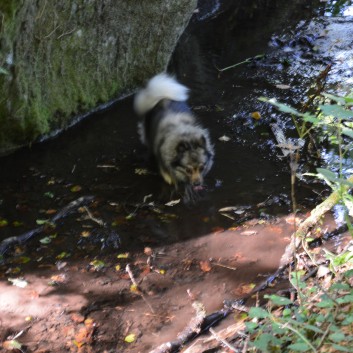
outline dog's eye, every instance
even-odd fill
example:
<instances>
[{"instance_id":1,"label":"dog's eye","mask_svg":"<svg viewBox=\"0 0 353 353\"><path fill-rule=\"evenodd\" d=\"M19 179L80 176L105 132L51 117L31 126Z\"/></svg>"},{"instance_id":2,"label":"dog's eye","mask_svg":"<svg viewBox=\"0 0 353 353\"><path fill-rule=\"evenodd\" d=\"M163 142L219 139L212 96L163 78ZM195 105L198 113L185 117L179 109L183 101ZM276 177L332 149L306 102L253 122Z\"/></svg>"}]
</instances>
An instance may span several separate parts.
<instances>
[{"instance_id":1,"label":"dog's eye","mask_svg":"<svg viewBox=\"0 0 353 353\"><path fill-rule=\"evenodd\" d=\"M193 171L191 167L190 169L189 167L185 169L188 175L189 173L191 175Z\"/></svg>"},{"instance_id":2,"label":"dog's eye","mask_svg":"<svg viewBox=\"0 0 353 353\"><path fill-rule=\"evenodd\" d=\"M199 168L199 172L202 172L204 170L204 166L202 164Z\"/></svg>"}]
</instances>

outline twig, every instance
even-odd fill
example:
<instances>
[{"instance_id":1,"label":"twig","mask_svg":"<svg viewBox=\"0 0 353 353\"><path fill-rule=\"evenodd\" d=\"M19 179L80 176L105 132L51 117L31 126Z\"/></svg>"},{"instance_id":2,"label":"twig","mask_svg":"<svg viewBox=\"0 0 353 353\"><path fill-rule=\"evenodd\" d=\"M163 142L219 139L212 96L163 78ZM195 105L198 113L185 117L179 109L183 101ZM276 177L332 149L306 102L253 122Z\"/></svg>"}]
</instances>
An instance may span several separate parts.
<instances>
[{"instance_id":1,"label":"twig","mask_svg":"<svg viewBox=\"0 0 353 353\"><path fill-rule=\"evenodd\" d=\"M103 220L99 219L94 217L90 211L87 206L84 206L85 211L87 212L88 216L91 220L95 222L101 226L105 226L105 224Z\"/></svg>"},{"instance_id":2,"label":"twig","mask_svg":"<svg viewBox=\"0 0 353 353\"><path fill-rule=\"evenodd\" d=\"M33 237L42 232L46 229L46 223L36 228L21 235L17 236L10 237L3 240L0 244L0 255L4 255L10 246L17 244L22 244ZM62 209L50 219L48 220L47 224L55 225L59 220L67 216L76 211L78 207L87 204L95 198L92 196L82 196L76 200L72 201Z\"/></svg>"},{"instance_id":3,"label":"twig","mask_svg":"<svg viewBox=\"0 0 353 353\"><path fill-rule=\"evenodd\" d=\"M60 24L58 24L49 34L45 35L42 39L45 39L50 37L60 26Z\"/></svg>"},{"instance_id":4,"label":"twig","mask_svg":"<svg viewBox=\"0 0 353 353\"><path fill-rule=\"evenodd\" d=\"M218 266L220 267L229 269L234 271L238 269L236 267L232 267L227 265L222 264L218 262L211 262L212 265Z\"/></svg>"},{"instance_id":5,"label":"twig","mask_svg":"<svg viewBox=\"0 0 353 353\"><path fill-rule=\"evenodd\" d=\"M224 68L220 69L216 67L216 69L220 72L222 72L231 69L240 65L252 62L254 60L259 59L265 56L263 55L265 54L261 54L253 57L248 58L243 61L232 65Z\"/></svg>"},{"instance_id":6,"label":"twig","mask_svg":"<svg viewBox=\"0 0 353 353\"><path fill-rule=\"evenodd\" d=\"M224 340L220 337L217 334L211 327L209 330L209 331L216 340L229 349L234 352L240 352L237 350L225 340Z\"/></svg>"},{"instance_id":7,"label":"twig","mask_svg":"<svg viewBox=\"0 0 353 353\"><path fill-rule=\"evenodd\" d=\"M73 33L76 29L76 27L71 30L63 33L56 38L59 39L60 39L65 36Z\"/></svg>"},{"instance_id":8,"label":"twig","mask_svg":"<svg viewBox=\"0 0 353 353\"><path fill-rule=\"evenodd\" d=\"M130 277L131 281L137 290L137 292L142 298L149 308L152 313L155 314L155 311L152 306L147 299L141 289L140 289L138 284L134 276L130 267L130 264L127 264L126 266L126 270Z\"/></svg>"},{"instance_id":9,"label":"twig","mask_svg":"<svg viewBox=\"0 0 353 353\"><path fill-rule=\"evenodd\" d=\"M189 323L181 333L177 337L175 341L171 341L163 344L148 353L169 353L174 352L180 349L183 345L189 341L201 332L201 327L206 317L206 311L202 303L198 302L199 301L194 301L192 305L196 312L195 316L191 319Z\"/></svg>"}]
</instances>

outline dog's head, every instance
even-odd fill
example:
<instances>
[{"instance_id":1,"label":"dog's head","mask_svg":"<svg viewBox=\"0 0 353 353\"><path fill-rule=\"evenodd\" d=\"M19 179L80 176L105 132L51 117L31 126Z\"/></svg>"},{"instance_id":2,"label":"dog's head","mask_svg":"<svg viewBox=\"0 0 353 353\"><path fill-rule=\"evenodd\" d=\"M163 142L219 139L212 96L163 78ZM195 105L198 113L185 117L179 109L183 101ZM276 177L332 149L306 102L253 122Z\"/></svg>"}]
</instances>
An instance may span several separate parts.
<instances>
[{"instance_id":1,"label":"dog's head","mask_svg":"<svg viewBox=\"0 0 353 353\"><path fill-rule=\"evenodd\" d=\"M175 156L171 164L171 172L176 184L186 184L191 186L197 188L202 186L204 177L210 169L213 163L213 150L207 135L203 135L197 136L192 136L194 135L185 136L175 145Z\"/></svg>"}]
</instances>

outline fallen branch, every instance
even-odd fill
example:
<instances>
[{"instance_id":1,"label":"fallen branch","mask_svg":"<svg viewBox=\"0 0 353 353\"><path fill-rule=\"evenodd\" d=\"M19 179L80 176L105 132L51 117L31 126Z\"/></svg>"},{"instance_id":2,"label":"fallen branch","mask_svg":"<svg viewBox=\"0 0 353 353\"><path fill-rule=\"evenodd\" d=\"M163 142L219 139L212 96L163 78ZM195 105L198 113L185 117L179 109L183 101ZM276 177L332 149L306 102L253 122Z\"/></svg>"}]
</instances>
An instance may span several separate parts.
<instances>
[{"instance_id":1,"label":"fallen branch","mask_svg":"<svg viewBox=\"0 0 353 353\"><path fill-rule=\"evenodd\" d=\"M158 347L149 353L170 353L178 351L184 344L188 342L197 335L201 332L201 326L205 319L206 315L206 311L202 303L195 301L192 305L196 312L195 316L192 318L187 326L177 337L175 341L171 341L163 344Z\"/></svg>"},{"instance_id":2,"label":"fallen branch","mask_svg":"<svg viewBox=\"0 0 353 353\"><path fill-rule=\"evenodd\" d=\"M33 237L43 232L46 228L48 224L56 225L59 220L71 214L76 211L78 207L85 205L92 201L95 198L92 196L82 196L76 200L72 201L64 207L49 220L48 220L47 224L44 224L32 230L18 236L15 236L4 239L0 244L0 255L4 255L10 247L16 244L22 244L24 243Z\"/></svg>"},{"instance_id":3,"label":"fallen branch","mask_svg":"<svg viewBox=\"0 0 353 353\"><path fill-rule=\"evenodd\" d=\"M221 345L227 348L231 351L236 352L238 352L238 350L237 350L224 339L223 339L211 328L210 327L209 331L216 340L221 343Z\"/></svg>"}]
</instances>

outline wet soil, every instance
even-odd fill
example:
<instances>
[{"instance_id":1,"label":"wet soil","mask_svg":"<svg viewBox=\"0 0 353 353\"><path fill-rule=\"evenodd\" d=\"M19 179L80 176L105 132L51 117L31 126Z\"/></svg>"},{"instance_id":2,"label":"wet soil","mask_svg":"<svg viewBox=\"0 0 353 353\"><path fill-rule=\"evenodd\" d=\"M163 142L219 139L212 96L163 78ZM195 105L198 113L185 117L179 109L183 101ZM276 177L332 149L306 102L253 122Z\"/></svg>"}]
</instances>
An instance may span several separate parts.
<instances>
[{"instance_id":1,"label":"wet soil","mask_svg":"<svg viewBox=\"0 0 353 353\"><path fill-rule=\"evenodd\" d=\"M275 86L286 81L271 82L262 78L268 68L267 76L275 75L276 65L248 65L225 75L218 72L217 67L223 67L275 48L268 45L272 35L283 26L282 12L267 8L266 17L271 25L262 31L264 24L262 15L225 31L235 13L227 6L222 13L191 23L174 55L169 68L192 89L191 105L210 131L216 150L215 164L206 181L207 187L195 204L186 204L181 200L173 206L167 206L168 202L180 199L146 162L145 153L138 140L131 96L95 114L56 138L1 159L0 191L0 240L24 233L44 223L48 224L42 233L27 242L8 249L3 258L0 281L0 340L6 342L18 334L17 340L26 352L145 352L165 341L172 340L194 314L191 303L194 298L201 301L209 313L221 308L223 300L241 297L275 269L292 232L290 189L290 173L287 161L281 157L269 125L275 113L257 100L258 96L272 93L285 99L294 96L299 100L306 88L301 86L289 92ZM304 211L315 204L321 185L299 183L296 190L297 202ZM95 196L93 202L51 226L49 220L71 201L86 195ZM314 9L304 13L299 6L292 19L294 23L312 14ZM128 263L144 297L137 290L125 268ZM282 123L287 132L294 128L284 119ZM255 120L252 113L257 111L265 118ZM123 341L130 334L134 334L132 344ZM221 38L209 35L214 28ZM221 325L227 325L233 318L229 318ZM219 212L226 207L234 208ZM280 78L285 80L286 72Z\"/></svg>"}]
</instances>

